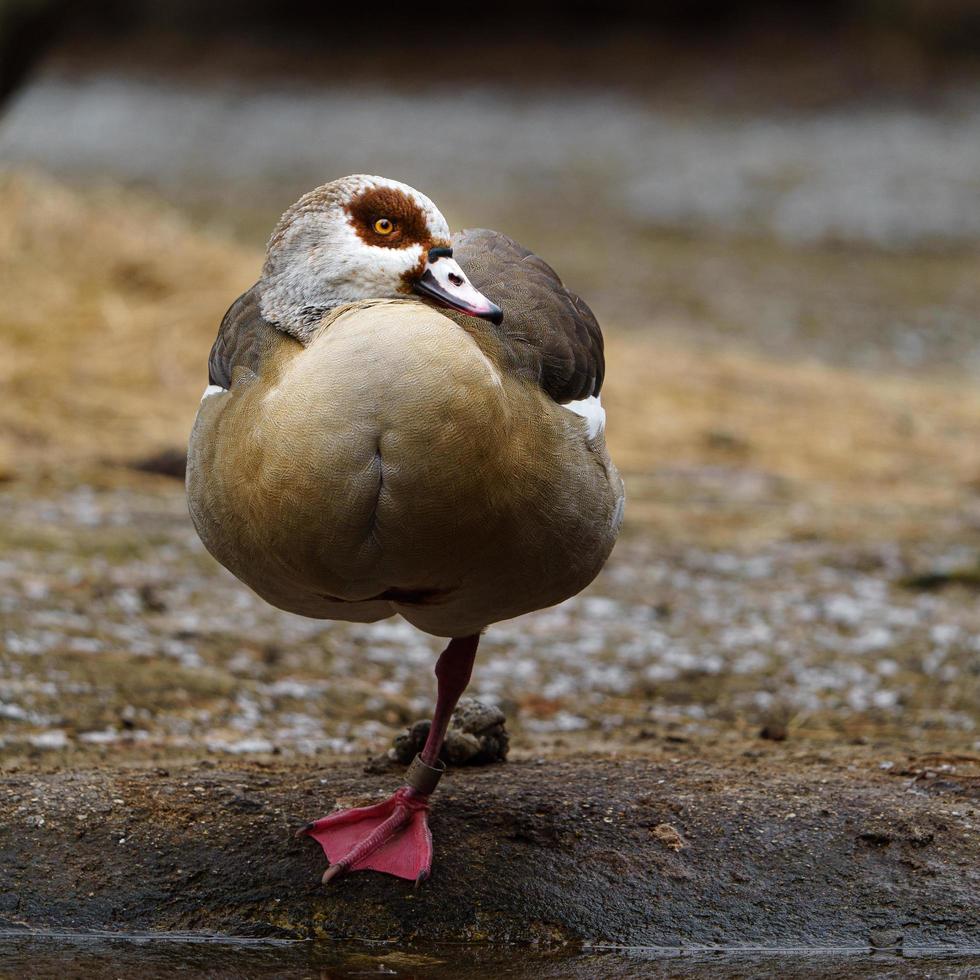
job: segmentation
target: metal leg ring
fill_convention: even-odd
[[[446,770],[446,765],[441,760],[437,761],[436,767],[429,766],[422,760],[421,755],[416,755],[406,772],[406,784],[419,793],[428,796],[435,790],[441,777]]]

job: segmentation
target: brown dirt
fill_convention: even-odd
[[[977,835],[980,768],[949,777],[923,777],[921,761],[891,772],[875,771],[866,758],[769,748],[680,759],[582,757],[455,771],[445,780],[431,817],[437,852],[433,877],[421,887],[370,872],[352,876],[324,889],[317,884],[325,860],[313,841],[292,838],[294,829],[335,803],[374,798],[397,784],[397,770],[366,776],[359,765],[316,767],[221,764],[9,774],[0,797],[0,859],[4,922],[13,926],[114,930],[206,930],[241,936],[554,943],[577,942],[656,945],[869,946],[980,944],[980,839]]]

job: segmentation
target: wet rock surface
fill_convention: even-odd
[[[207,978],[274,977],[278,980],[307,980],[311,977],[345,980],[374,976],[420,980],[592,980],[603,977],[624,980],[837,980],[841,978],[877,980],[964,980],[975,977],[976,956],[952,952],[918,953],[856,949],[810,955],[792,952],[632,949],[552,949],[449,944],[403,945],[275,941],[235,941],[179,936],[125,939],[108,936],[59,938],[0,935],[0,957],[12,974],[48,978],[78,977],[87,980],[117,980],[121,976],[155,980],[174,976]]]
[[[373,944],[342,943],[197,941],[184,937],[127,940],[105,937],[64,940],[18,936],[0,938],[0,956],[13,973],[45,978],[79,977],[85,980],[117,980],[120,976],[167,980],[175,975],[207,978],[274,977],[278,980],[308,980],[311,976],[340,980],[377,976],[415,980],[589,980],[612,978],[619,980],[831,980],[867,978],[871,980],[964,980],[975,977],[976,957],[948,952],[912,954],[876,950],[824,951],[815,955],[786,952],[687,950],[645,950],[505,948],[475,944],[390,946]]]
[[[368,872],[319,887],[323,858],[315,843],[292,836],[296,828],[340,799],[375,799],[390,790],[393,777],[366,776],[357,764],[310,767],[233,764],[6,774],[0,795],[0,924],[10,927],[213,932],[250,937],[449,941],[682,945],[844,946],[907,947],[980,944],[980,848],[977,776],[913,781],[867,763],[847,764],[799,756],[765,762],[746,756],[672,760],[573,758],[449,772],[430,816],[437,850],[433,877],[421,887]]]

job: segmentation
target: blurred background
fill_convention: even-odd
[[[263,757],[377,752],[431,705],[436,642],[395,619],[372,627],[301,620],[268,607],[209,558],[189,525],[181,482],[184,443],[207,377],[207,355],[224,309],[257,278],[265,239],[279,214],[306,189],[349,172],[380,173],[415,185],[434,199],[454,227],[496,226],[544,256],[593,307],[606,331],[608,442],[628,484],[627,527],[605,572],[583,596],[488,632],[471,692],[505,707],[517,752],[700,752],[715,744],[751,753],[775,740],[831,750],[868,743],[888,767],[891,748],[977,759],[980,730],[980,4],[966,0],[829,0],[819,3],[712,0],[348,7],[319,3],[0,0],[0,751],[6,765],[220,753]]]

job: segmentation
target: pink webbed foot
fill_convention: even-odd
[[[428,797],[407,786],[403,786],[384,802],[375,805],[347,810],[332,814],[306,826],[298,833],[318,840],[330,864],[322,878],[324,885],[337,875],[354,871],[373,870],[420,882],[429,876],[433,854],[431,834],[427,823]]]

